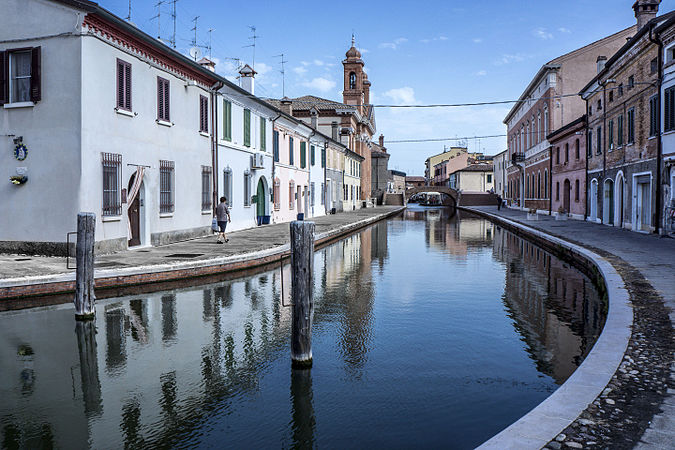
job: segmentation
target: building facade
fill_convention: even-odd
[[[383,194],[387,192],[388,186],[391,180],[391,176],[388,168],[388,164],[390,156],[384,144],[384,136],[380,135],[378,144],[373,143],[371,153],[371,179],[372,185],[371,192],[371,196],[376,199],[378,204],[382,204]]]
[[[660,106],[661,154],[660,165],[662,193],[662,225],[665,233],[675,233],[675,18],[671,18],[657,28],[656,33],[661,43],[660,64],[662,81],[660,95]]]
[[[477,192],[485,192],[494,189],[493,172],[494,168],[492,163],[482,163],[480,164],[472,164],[462,169],[460,169],[450,174],[448,180],[448,187],[463,192],[470,191]]]
[[[586,115],[578,119],[548,135],[547,139],[551,145],[551,181],[550,186],[545,179],[544,188],[551,189],[551,194],[545,193],[551,200],[550,210],[557,213],[566,214],[581,220],[585,219],[586,191],[586,147],[585,143]]]
[[[345,166],[343,174],[343,211],[349,211],[362,208],[361,192],[363,192],[361,186],[362,181],[361,176],[362,165],[366,164],[365,159],[360,155],[350,150],[346,150],[344,160]]]
[[[494,166],[493,180],[495,193],[503,198],[507,198],[506,179],[506,168],[508,153],[507,149],[498,154],[493,157],[493,168]]]

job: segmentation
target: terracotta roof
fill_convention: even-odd
[[[406,176],[406,181],[413,182],[424,182],[426,181],[425,177],[421,176]]]
[[[493,164],[473,164],[461,169],[457,170],[451,173],[464,172],[489,172],[493,171]]]

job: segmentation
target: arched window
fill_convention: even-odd
[[[349,76],[349,89],[356,89],[356,74],[353,72],[351,72]]]
[[[531,146],[530,126],[529,122],[528,122],[525,129],[525,149],[529,149]]]
[[[543,139],[541,135],[542,130],[541,123],[541,111],[538,111],[537,118],[537,132],[538,140],[539,142],[543,141]]]
[[[548,174],[547,169],[545,169],[544,176],[544,198],[548,199]]]
[[[530,192],[530,176],[528,173],[526,180],[526,187],[525,194],[526,198],[529,198]]]
[[[295,207],[295,203],[294,199],[295,193],[295,185],[294,181],[291,180],[289,183],[289,209],[293,210]]]
[[[575,202],[579,202],[580,196],[579,191],[580,187],[580,183],[579,179],[576,179],[575,182]]]
[[[275,177],[273,189],[274,209],[279,210],[281,206],[280,184],[280,179]]]
[[[544,139],[549,133],[549,116],[548,109],[546,106],[544,109]]]
[[[537,144],[537,136],[535,130],[535,124],[536,124],[534,115],[532,115],[531,120],[531,146],[533,146]]]
[[[541,198],[541,172],[538,172],[537,177],[537,198]]]

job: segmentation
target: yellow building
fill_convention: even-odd
[[[343,210],[348,211],[361,208],[362,203],[360,194],[361,190],[361,171],[364,158],[352,151],[347,149],[344,154],[343,190]]]
[[[481,159],[484,155],[481,153],[469,153],[467,147],[451,147],[442,153],[430,157],[425,160],[425,178],[428,185],[433,185],[432,181],[436,175],[433,167],[445,161],[448,161],[459,156],[463,156],[463,165],[465,165],[468,158],[477,159]]]

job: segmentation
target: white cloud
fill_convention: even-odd
[[[357,48],[362,55],[363,55],[370,52],[368,49],[364,48]]]
[[[442,41],[445,41],[449,39],[448,37],[441,35],[438,39]]]
[[[431,42],[431,40],[429,39],[421,39],[420,42],[422,43],[426,43],[424,44]]]
[[[503,54],[499,60],[495,61],[494,65],[504,65],[516,62],[521,62],[530,57],[531,56],[521,53],[515,54]]]
[[[381,48],[387,48],[395,50],[399,47],[399,45],[403,43],[408,42],[408,39],[406,38],[401,37],[396,39],[392,42],[387,42],[379,44],[380,49]]]
[[[301,64],[304,66],[308,66],[312,63],[310,63],[306,61],[301,61]]]
[[[571,33],[571,30],[567,28],[563,27],[559,27],[561,28],[558,28],[558,31],[562,33]]]
[[[481,38],[475,38],[471,41],[474,41],[472,42],[478,44],[483,42],[483,39]]]
[[[487,71],[485,70],[481,70],[477,72],[476,71],[476,76],[485,76],[487,75]]]
[[[258,74],[259,75],[264,75],[271,71],[272,67],[267,64],[263,62],[259,62],[255,64],[255,70]]]
[[[538,27],[531,32],[534,36],[543,40],[549,40],[553,39],[553,35],[544,28],[542,27]]]
[[[307,68],[306,70],[305,66],[299,66],[292,69],[295,73],[299,75],[303,75],[307,73]]]
[[[303,82],[302,86],[322,92],[327,92],[334,88],[336,85],[335,81],[331,80],[322,77],[318,77],[311,80],[312,81]]]
[[[410,87],[403,87],[399,88],[391,89],[385,92],[383,96],[390,98],[396,104],[417,104],[414,93],[414,89]]]
[[[313,63],[317,66],[323,66],[324,64],[324,62],[318,59],[314,59]]]

